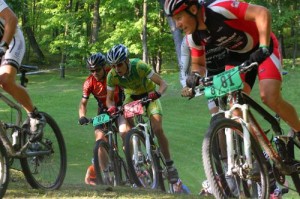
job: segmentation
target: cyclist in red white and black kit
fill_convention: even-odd
[[[79,118],[78,123],[81,125],[85,125],[89,123],[89,119],[86,117],[88,100],[91,93],[95,98],[98,103],[98,107],[97,116],[107,110],[106,102],[107,90],[106,77],[111,68],[107,67],[106,56],[101,53],[97,53],[90,56],[87,60],[87,67],[91,74],[87,78],[83,84],[83,89],[82,87],[83,93],[82,98],[79,105]],[[105,136],[105,129],[103,125],[95,126],[95,140],[99,142],[107,142],[107,138]],[[118,105],[122,105],[122,90],[118,86],[114,92],[114,99]],[[100,157],[100,162],[104,165],[99,165],[101,169],[105,170],[106,163],[105,159]],[[117,119],[121,120],[122,118],[120,117]],[[100,154],[102,153],[97,153]]]
[[[281,91],[282,78],[281,75],[281,56],[279,51],[278,42],[275,36],[271,31],[271,16],[269,10],[264,7],[234,0],[209,0],[197,2],[199,0],[166,0],[164,8],[167,15],[171,16],[175,22],[177,27],[181,29],[193,39],[195,46],[198,46],[198,50],[199,57],[192,57],[192,61],[191,69],[193,73],[197,73],[203,76],[203,72],[205,69],[205,45],[210,44],[225,47],[229,52],[227,65],[232,66],[256,62],[259,64],[258,68],[253,69],[247,73],[243,78],[245,82],[245,92],[250,92],[255,80],[257,74],[259,81],[260,95],[263,102],[283,119],[294,131],[298,138],[300,138],[300,122],[296,111],[294,107],[282,98]],[[192,87],[198,83],[199,77],[192,73],[187,80],[187,86]]]

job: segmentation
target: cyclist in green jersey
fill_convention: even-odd
[[[119,86],[124,88],[125,97],[124,104],[146,97],[152,99],[147,108],[147,112],[151,122],[153,131],[157,138],[162,152],[166,160],[168,175],[168,180],[173,184],[178,181],[178,173],[173,164],[170,153],[168,140],[165,135],[162,126],[162,107],[158,98],[164,93],[167,88],[166,82],[145,63],[139,59],[128,59],[129,52],[126,46],[120,44],[113,47],[107,54],[107,62],[112,66],[112,70],[108,73],[107,80],[107,99],[106,103],[110,114],[114,114],[117,109],[115,105],[113,94],[116,87]],[[119,124],[120,129],[124,128],[123,132],[127,132],[133,126],[133,122],[131,120],[127,119],[125,124]],[[158,85],[158,90],[156,90],[156,85]]]

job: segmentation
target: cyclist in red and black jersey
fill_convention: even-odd
[[[198,46],[198,51],[199,57],[192,57],[192,72],[202,74],[202,68],[205,68],[205,45],[210,44],[225,47],[229,52],[227,65],[232,66],[255,62],[259,64],[258,68],[251,70],[243,77],[245,81],[245,91],[249,93],[257,75],[259,80],[260,95],[263,102],[276,113],[295,131],[299,139],[300,137],[300,123],[297,112],[294,107],[282,98],[281,91],[282,80],[281,73],[281,57],[278,42],[275,36],[271,31],[271,15],[268,9],[264,7],[234,0],[209,0],[197,2],[199,0],[166,0],[164,8],[167,15],[171,16],[175,22],[177,27],[181,29],[193,39],[195,46]],[[199,77],[193,74],[188,77],[187,85],[192,88],[198,81]]]
[[[87,78],[83,84],[83,89],[82,87],[83,93],[82,98],[79,105],[79,118],[78,122],[81,126],[89,123],[89,119],[86,117],[88,100],[91,94],[94,96],[98,103],[98,108],[97,115],[107,110],[106,101],[107,89],[106,81],[106,77],[110,69],[110,68],[106,67],[106,56],[101,53],[97,53],[90,56],[87,60],[87,67],[91,74]],[[101,140],[107,142],[105,135],[105,131],[103,125],[95,126],[95,141]],[[118,105],[122,105],[122,97],[123,93],[121,88],[117,87],[114,92],[114,98]],[[105,165],[105,161],[101,161]],[[103,159],[100,157],[101,160]],[[101,165],[100,166],[102,169]]]

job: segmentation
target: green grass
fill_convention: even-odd
[[[91,164],[92,151],[94,143],[94,135],[92,126],[80,126],[77,124],[78,118],[78,107],[82,94],[82,84],[84,80],[88,75],[87,71],[74,69],[66,70],[66,79],[61,79],[58,71],[36,75],[30,75],[28,89],[34,103],[39,109],[48,113],[54,117],[62,130],[65,140],[67,148],[68,162],[67,175],[61,190],[50,192],[45,192],[33,190],[25,183],[19,185],[19,181],[10,183],[6,197],[11,198],[16,196],[23,197],[27,197],[32,196],[36,197],[55,198],[60,197],[64,198],[73,197],[97,197],[95,196],[118,198],[170,198],[176,196],[163,195],[159,192],[153,194],[153,191],[137,189],[127,189],[120,187],[116,188],[112,191],[105,191],[105,187],[92,187],[84,185],[84,178],[87,167]],[[203,137],[209,124],[210,117],[207,106],[206,100],[202,97],[196,98],[189,100],[180,96],[181,85],[180,87],[177,73],[161,75],[167,80],[169,86],[165,95],[161,98],[164,114],[163,126],[169,141],[172,156],[181,178],[185,184],[189,187],[193,194],[186,198],[196,197],[200,190],[202,182],[205,178],[201,156],[201,147]],[[288,75],[284,77],[283,92],[286,99],[294,105],[300,113],[299,93],[299,69],[290,70]],[[93,117],[96,113],[96,102],[91,95],[88,108],[88,117]],[[257,84],[253,91],[252,96],[258,100],[258,91]],[[297,194],[291,191],[286,198],[296,198]],[[20,187],[24,187],[21,192],[16,192]],[[2,114],[9,116],[9,112]],[[283,125],[284,128],[288,129],[287,125]]]

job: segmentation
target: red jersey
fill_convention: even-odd
[[[96,175],[94,167],[94,165],[90,165],[88,168],[88,172],[89,176],[88,176],[90,180],[95,180],[96,179]]]
[[[85,81],[83,85],[83,93],[82,97],[88,99],[91,93],[94,97],[95,97],[99,105],[99,103],[104,105],[104,107],[106,107],[106,103],[107,89],[106,79],[103,81],[97,81],[97,80],[93,75],[89,75],[89,76]],[[121,100],[120,98],[121,92],[119,88],[117,87],[116,86],[114,98],[116,104]],[[106,71],[108,73],[109,71],[110,70]]]

